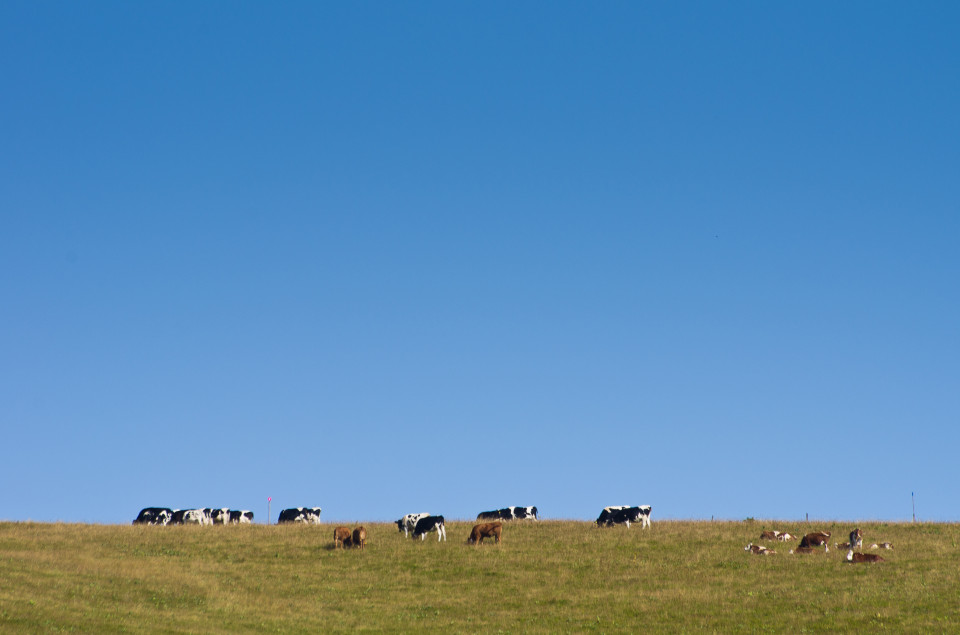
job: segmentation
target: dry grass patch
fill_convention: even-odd
[[[643,629],[656,631],[793,632],[890,629],[909,632],[960,631],[958,557],[959,525],[861,523],[867,544],[888,540],[895,545],[881,565],[848,565],[839,550],[805,556],[786,555],[791,543],[774,545],[777,555],[760,557],[742,551],[747,542],[757,543],[761,529],[776,528],[799,534],[816,529],[831,531],[837,542],[844,540],[853,523],[717,522],[658,522],[650,529],[599,529],[589,522],[553,521],[504,523],[503,544],[466,545],[472,521],[447,523],[448,541],[405,539],[392,523],[366,524],[369,539],[365,551],[333,549],[333,525],[301,526],[153,527],[0,523],[0,630],[9,631],[305,632],[358,630],[397,631],[612,632]]]

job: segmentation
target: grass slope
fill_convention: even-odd
[[[405,539],[393,524],[368,524],[367,550],[332,550],[333,525],[305,526],[150,527],[21,523],[0,523],[0,632],[254,632],[387,631],[620,632],[629,630],[747,632],[960,632],[960,524],[861,524],[865,542],[891,541],[895,549],[880,552],[888,561],[878,565],[849,565],[838,550],[806,556],[787,556],[788,545],[771,545],[778,554],[760,558],[742,549],[768,527],[800,534],[814,530],[832,531],[834,541],[844,541],[853,523],[719,522],[655,522],[651,529],[599,529],[585,521],[512,522],[504,527],[503,545],[485,544],[476,549],[463,544],[473,522],[448,522],[449,543],[438,543],[434,533],[423,542]]]

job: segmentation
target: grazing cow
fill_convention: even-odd
[[[137,517],[132,524],[163,525],[167,525],[171,520],[175,511],[169,508],[149,507],[141,510]]]
[[[229,510],[229,522],[232,524],[250,524],[253,522],[254,514],[252,511],[246,510]]]
[[[226,524],[229,522],[230,512],[229,508],[220,508],[216,509],[212,509],[211,514],[212,524]]]
[[[472,529],[467,542],[478,545],[482,543],[484,538],[494,537],[496,543],[500,544],[501,540],[502,526],[502,522],[497,521],[475,525]]]
[[[367,536],[366,529],[362,526],[355,528],[352,535],[352,540],[353,546],[363,549],[365,548],[366,536]]]
[[[172,525],[193,524],[203,525],[212,524],[212,519],[211,515],[212,509],[208,508],[196,509],[174,510],[168,524]]]
[[[339,547],[343,548],[348,544],[351,538],[351,531],[346,527],[340,527],[335,528],[334,533],[335,548]]]
[[[650,514],[653,508],[649,505],[643,505],[634,507],[620,506],[613,506],[604,508],[596,522],[598,527],[605,526],[613,526],[619,524],[625,524],[628,529],[631,522],[641,522],[642,529],[650,525]]]
[[[849,543],[851,547],[856,548],[862,547],[862,532],[860,528],[856,528],[850,532],[849,537]]]
[[[425,534],[435,530],[438,532],[438,542],[441,540],[446,541],[445,525],[443,516],[428,516],[418,520],[413,531],[413,538],[420,537],[422,542],[425,538]]]
[[[777,552],[760,545],[754,545],[750,542],[744,549],[745,551],[749,551],[756,555],[769,555],[774,554]]]
[[[867,554],[858,552],[854,552],[852,548],[848,552],[846,558],[847,561],[853,563],[877,563],[882,562],[886,559],[876,554]]]
[[[320,524],[321,507],[317,507],[311,508],[299,507],[285,509],[281,511],[278,520],[278,524],[283,523],[293,523],[316,524]]]
[[[509,507],[497,510],[482,512],[477,516],[477,520],[487,520],[491,521],[500,520],[529,519],[538,520],[538,512],[537,507],[533,506],[522,507],[514,506]]]
[[[795,540],[797,539],[797,537],[785,532],[781,533],[777,536],[777,540],[783,542]]]
[[[828,532],[812,532],[807,534],[802,538],[799,547],[809,547],[822,546],[827,547],[828,540],[832,534]]]
[[[781,534],[781,532],[774,530],[770,530],[766,531],[762,531],[760,538],[762,540],[777,540]]]
[[[405,537],[409,537],[409,532],[413,531],[420,519],[430,516],[430,513],[419,513],[415,514],[408,514],[396,521],[398,527],[398,531],[402,531],[405,533]]]
[[[213,525],[212,512],[212,508],[203,508],[201,509],[193,509],[185,510],[182,516],[182,524]]]

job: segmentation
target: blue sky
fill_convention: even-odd
[[[544,517],[593,519],[606,504],[652,504],[656,518],[910,519],[913,491],[920,519],[960,521],[956,452],[960,444],[960,85],[956,3],[488,3],[78,3],[30,1],[0,4],[0,413],[0,519],[126,524],[143,506],[251,508],[262,522],[267,507],[322,506],[325,520],[391,520],[421,510],[461,519],[507,505],[537,505]]]

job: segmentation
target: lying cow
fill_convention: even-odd
[[[408,514],[396,521],[398,527],[398,531],[402,531],[405,533],[405,537],[408,537],[410,532],[414,530],[419,520],[431,515],[428,513],[419,513],[415,514]]]
[[[625,524],[628,529],[631,522],[640,522],[643,529],[650,525],[650,514],[653,508],[649,505],[644,505],[635,507],[619,506],[605,507],[596,521],[598,527],[606,526],[610,527],[619,524]]]
[[[761,532],[760,539],[763,540],[777,540],[781,532],[774,530],[767,530]]]
[[[760,545],[754,545],[751,543],[744,548],[745,551],[749,551],[756,555],[769,555],[776,554],[776,551],[772,550]]]
[[[477,516],[477,520],[486,520],[491,521],[500,520],[529,519],[538,520],[538,511],[536,506],[520,507],[512,506],[510,507],[486,512],[482,512]]]
[[[882,562],[886,559],[876,554],[867,554],[858,552],[854,552],[852,548],[850,548],[845,559],[849,562],[854,563],[877,563]]]
[[[792,554],[801,554],[799,555],[808,554],[812,554],[820,551],[818,548],[809,546],[799,546],[795,549],[792,549],[787,553]],[[825,544],[825,551],[828,551]]]
[[[474,525],[468,540],[468,544],[482,544],[484,538],[488,538],[493,537],[498,545],[501,541],[502,523],[498,521]]]
[[[425,534],[435,530],[438,532],[438,542],[441,540],[446,541],[445,525],[443,516],[427,516],[418,520],[413,531],[413,539],[420,537],[422,542],[425,538]]]
[[[150,507],[142,509],[132,524],[163,525],[167,525],[171,520],[175,510],[168,508]]]
[[[299,507],[285,509],[281,511],[278,520],[278,524],[283,523],[293,523],[316,524],[320,524],[321,507],[310,508]]]

